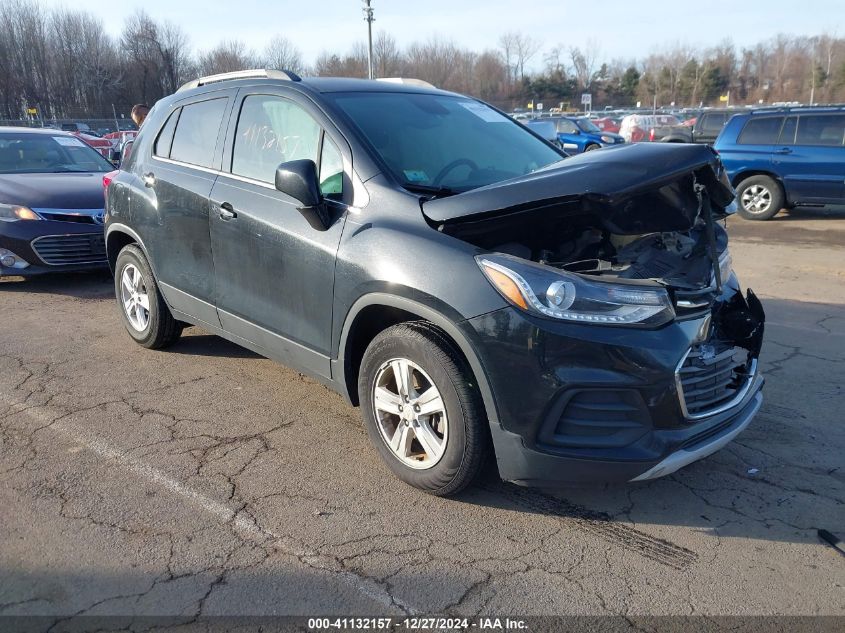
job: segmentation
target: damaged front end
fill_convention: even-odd
[[[635,327],[658,327],[675,319],[712,311],[716,322],[744,323],[755,331],[754,335],[732,329],[730,341],[754,340],[749,350],[756,358],[762,338],[763,309],[755,298],[731,300],[730,307],[715,307],[733,273],[727,232],[719,222],[735,211],[734,192],[717,155],[708,146],[634,144],[571,159],[532,174],[451,197],[424,201],[423,214],[439,231],[475,245],[484,252],[476,258],[485,275],[510,303],[536,316],[578,322]]]
[[[762,379],[757,368],[765,320],[761,304],[750,289],[744,297],[733,269],[723,219],[733,211],[733,191],[715,154],[705,146],[641,144],[594,152],[527,176],[450,197],[423,201],[423,213],[435,229],[476,246],[478,266],[511,307],[467,321],[468,333],[480,341],[485,367],[499,399],[501,426],[492,430],[503,478],[535,484],[545,481],[601,481],[643,479],[664,475],[717,449],[746,427],[760,406]]]

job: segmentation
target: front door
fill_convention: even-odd
[[[332,139],[309,112],[308,103],[278,94],[241,94],[226,143],[224,167],[211,192],[210,228],[215,272],[215,298],[223,329],[260,347],[284,364],[328,377],[332,316],[335,258],[345,218],[341,201],[351,193],[340,147],[349,148],[340,138]],[[323,194],[332,200],[333,222],[325,232],[312,228],[297,208],[299,202],[275,189],[275,170],[280,163],[297,159],[312,159],[318,166]]]

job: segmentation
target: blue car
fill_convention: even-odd
[[[819,108],[804,107],[775,110],[761,110],[736,115],[731,118],[715,142],[714,149],[719,152],[730,179],[737,191],[738,211],[743,218],[754,220],[769,220],[783,208],[805,205],[845,204],[845,107]]]
[[[618,134],[602,131],[586,117],[556,117],[549,119],[555,122],[559,140],[566,153],[575,154],[598,149],[602,147],[625,143],[624,138]]]

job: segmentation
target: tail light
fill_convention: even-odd
[[[636,126],[632,128],[631,135],[631,142],[639,142],[643,140],[645,136],[644,131],[640,128]]]
[[[104,192],[104,208],[107,208],[108,192],[109,186],[114,179],[119,173],[119,170],[114,170],[109,172],[104,175],[102,180]]]
[[[654,128],[651,128],[649,134],[649,141],[653,142],[655,139],[655,132]]]

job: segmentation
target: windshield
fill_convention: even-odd
[[[442,193],[459,192],[523,175],[563,159],[559,153],[506,116],[479,102],[466,98],[428,94],[389,92],[366,92],[362,93],[337,93],[331,96],[337,105],[360,131],[397,179],[407,188],[413,190],[437,189]]]
[[[94,150],[78,138],[58,133],[54,135],[19,132],[0,133],[0,174],[29,173],[105,172],[111,171],[115,167]]]
[[[576,119],[576,123],[581,130],[585,132],[596,133],[601,133],[601,129],[596,126],[593,122],[588,119],[584,118]]]

